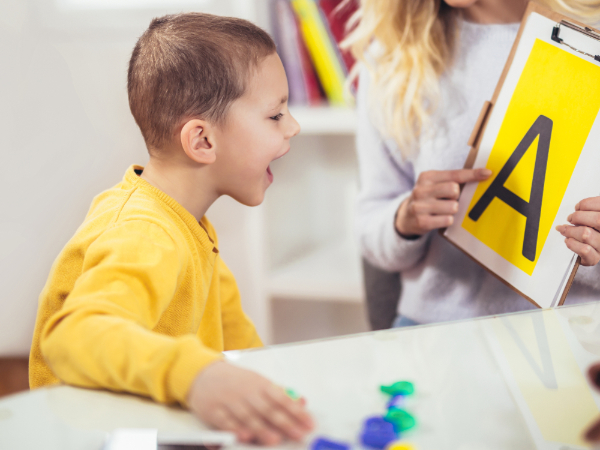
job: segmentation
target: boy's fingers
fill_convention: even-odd
[[[470,182],[487,180],[486,179],[493,174],[489,169],[482,168],[478,169],[463,169],[443,171],[430,171],[422,173],[421,177],[424,182],[436,183],[447,182],[453,182],[461,184]]]
[[[272,409],[272,411],[268,418],[268,419],[275,427],[283,432],[290,438],[294,440],[299,441],[303,438],[307,431],[286,411],[279,408]]]
[[[240,423],[244,424],[244,427],[249,430],[259,443],[267,445],[274,445],[281,442],[281,435],[267,425],[259,414],[258,414],[250,407],[244,403],[240,402],[235,402],[235,403],[228,405],[231,413],[237,420]]]
[[[590,245],[584,244],[572,238],[566,238],[565,242],[568,248],[577,254],[581,257],[581,264],[584,266],[592,266],[597,264],[600,260],[600,254],[592,247]]]
[[[286,411],[306,429],[311,431],[314,426],[314,423],[310,415],[303,406],[301,402],[292,400],[285,392],[284,390],[277,386],[273,385],[266,389],[266,391],[268,398],[281,408],[282,408]]]
[[[237,439],[242,442],[250,442],[253,436],[252,432],[248,430],[240,424],[230,412],[224,408],[220,407],[213,410],[210,421],[210,425],[225,431],[230,431],[236,434]]]
[[[297,421],[288,414],[282,411],[279,406],[269,399],[266,399],[262,396],[254,396],[250,401],[251,406],[264,418],[272,424],[275,428],[280,430],[289,437],[295,440],[299,440],[304,436],[305,431]]]

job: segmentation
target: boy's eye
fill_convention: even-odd
[[[278,114],[274,116],[273,116],[269,118],[276,121],[280,120],[280,118],[284,115],[281,113]]]

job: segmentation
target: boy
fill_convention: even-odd
[[[221,351],[262,346],[252,323],[242,311],[235,279],[220,257],[215,231],[203,214],[220,195],[228,195],[248,206],[259,205],[273,179],[269,164],[289,151],[289,141],[300,129],[287,109],[288,82],[271,38],[261,29],[246,21],[191,12],[154,19],[133,50],[128,72],[129,106],[146,142],[150,157],[147,167],[131,166],[121,183],[96,197],[86,218],[54,264],[41,296],[30,359],[30,385],[34,388],[60,382],[91,388],[102,388],[148,396],[163,403],[180,402],[209,425],[235,432],[241,441],[275,444],[288,437],[299,441],[313,426],[302,401],[292,401],[283,390],[259,375],[223,362]]]

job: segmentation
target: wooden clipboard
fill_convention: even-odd
[[[583,33],[588,37],[600,41],[600,32],[580,22],[550,10],[532,1],[528,5],[523,17],[518,33],[494,93],[491,100],[485,102],[469,139],[468,144],[471,148],[463,168],[473,168],[487,126],[494,107],[497,103],[521,40],[526,25],[531,15],[536,13],[551,20],[556,23],[551,36],[552,41],[568,47],[572,50],[582,53],[593,60],[600,62],[600,56],[583,52],[572,46],[561,37],[561,28],[565,27]],[[504,278],[483,264],[468,251],[445,234],[447,229],[443,229],[438,232],[446,239],[511,289],[522,296],[534,305],[541,308],[539,304]],[[581,260],[579,256],[566,280],[562,293],[558,301],[550,306],[558,306],[563,305],[572,284]],[[464,184],[461,188],[461,194],[464,187]],[[556,292],[559,293],[560,287]]]

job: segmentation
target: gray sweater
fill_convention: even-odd
[[[369,110],[368,93],[369,76],[365,69],[361,74],[357,99],[358,115],[357,146],[360,175],[360,191],[358,203],[357,229],[362,253],[371,263],[385,270],[400,272],[402,285],[398,312],[418,322],[427,323],[511,312],[536,308],[493,276],[434,231],[414,240],[405,240],[397,234],[394,227],[395,214],[400,204],[410,193],[420,173],[429,170],[446,170],[462,168],[469,151],[467,142],[484,102],[491,99],[518,30],[519,24],[497,25],[481,25],[463,22],[456,63],[441,80],[442,96],[440,106],[431,123],[433,134],[419,141],[417,151],[405,161],[394,141],[383,136],[373,124]],[[600,272],[597,266],[590,268],[580,267],[565,305],[600,299]]]

